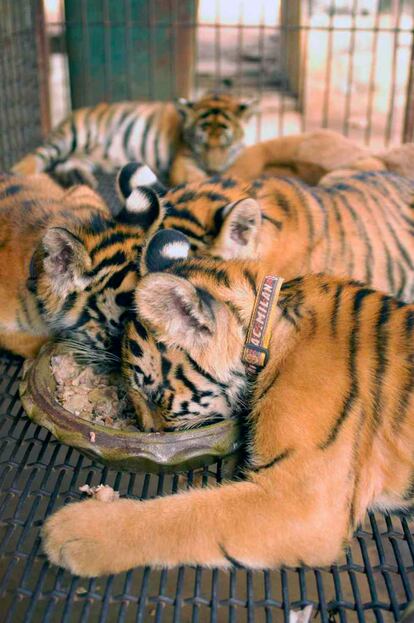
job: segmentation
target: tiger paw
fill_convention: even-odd
[[[129,514],[128,507],[130,500],[122,500],[106,503],[96,500],[89,500],[83,502],[70,504],[56,512],[46,521],[42,530],[43,549],[52,563],[65,568],[75,575],[90,577],[116,573],[125,569],[128,555],[122,547],[121,541],[125,526],[122,519]]]
[[[28,154],[18,162],[14,164],[11,170],[13,173],[21,175],[32,175],[42,171],[41,160],[37,158],[32,154]]]
[[[64,162],[59,164],[54,168],[53,173],[54,176],[60,184],[62,186],[66,188],[75,185],[87,185],[93,189],[97,189],[98,183],[94,174],[95,170],[94,164],[84,159],[71,158]]]

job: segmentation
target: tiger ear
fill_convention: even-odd
[[[120,171],[117,178],[117,189],[121,198],[124,202],[124,206],[119,213],[115,216],[117,222],[134,224],[146,231],[162,220],[164,212],[161,206],[157,190],[160,186],[156,177],[149,167],[133,162],[123,167]]]
[[[256,258],[257,254],[257,247],[262,217],[260,207],[257,201],[251,198],[245,198],[230,204],[224,208],[223,215],[223,223],[215,244],[215,249],[223,259],[241,258],[245,259],[250,258]]]
[[[257,108],[258,102],[257,98],[252,98],[254,99],[244,101],[239,103],[236,110],[236,115],[240,118],[246,121],[255,113]]]
[[[73,291],[84,290],[90,282],[90,278],[87,273],[91,269],[92,263],[91,259],[87,250],[83,243],[75,234],[64,228],[58,227],[53,227],[48,229],[43,237],[42,242],[43,249],[45,254],[43,260],[43,267],[50,280],[51,285],[56,294],[65,295]]]
[[[177,261],[188,258],[190,251],[190,243],[186,236],[180,232],[172,229],[165,229],[157,232],[148,242],[143,252],[141,262],[141,275],[153,272],[161,272],[167,269]]]
[[[142,279],[135,293],[135,301],[138,314],[145,324],[152,328],[160,339],[168,345],[183,348],[188,350],[207,346],[214,336],[216,329],[216,301],[206,292],[195,287],[186,279],[170,274],[157,273],[148,275]]]
[[[177,111],[180,115],[184,123],[186,123],[192,120],[194,116],[194,102],[191,101],[184,98],[178,98],[175,102],[175,106]]]

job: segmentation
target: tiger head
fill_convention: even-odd
[[[189,241],[192,254],[198,257],[205,256],[223,259],[256,259],[259,254],[259,247],[262,242],[261,233],[262,220],[267,218],[262,212],[262,208],[255,196],[255,188],[236,179],[214,176],[206,181],[182,184],[167,190],[148,167],[139,162],[132,162],[121,169],[121,173],[130,189],[134,189],[134,179],[130,179],[129,171],[133,170],[146,187],[158,194],[165,215],[160,225],[162,229],[171,228],[184,233]]]
[[[261,241],[262,210],[260,204],[254,197],[248,185],[231,178],[213,178],[205,181],[181,185],[171,189],[164,195],[163,202],[166,212],[162,227],[178,229],[188,237],[193,253],[198,256],[206,255],[223,259],[243,259],[256,258]]]
[[[122,329],[132,303],[134,289],[138,280],[140,252],[146,239],[158,226],[163,214],[157,194],[147,186],[141,186],[140,182],[148,184],[150,177],[147,169],[131,164],[122,170],[118,178],[118,189],[125,205],[116,216],[92,209],[87,212],[87,217],[78,218],[76,210],[73,214],[62,214],[45,232],[32,258],[28,288],[35,296],[43,317],[53,334],[69,340],[92,361],[98,361],[100,353],[102,360],[107,361],[106,351],[119,352]]]
[[[183,121],[183,140],[193,153],[203,170],[210,174],[222,172],[233,163],[243,147],[244,135],[244,126],[253,112],[254,102],[242,102],[227,94],[209,94],[194,102],[181,98],[175,103]]]
[[[183,429],[231,417],[245,404],[248,379],[240,357],[249,320],[247,316],[253,306],[254,294],[244,275],[240,276],[237,266],[212,259],[186,259],[190,251],[190,244],[184,235],[173,230],[160,230],[149,242],[143,255],[143,276],[135,292],[136,315],[126,323],[122,352],[122,368],[131,399],[136,409],[137,415],[144,430],[168,430]]]

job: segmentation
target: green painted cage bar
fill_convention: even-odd
[[[87,2],[76,0],[65,0],[66,26],[66,41],[68,56],[71,95],[73,109],[103,101],[120,101],[129,99],[168,100],[178,96],[188,96],[192,87],[195,51],[195,28],[197,9],[197,0],[180,0],[175,2],[162,0],[91,0]]]

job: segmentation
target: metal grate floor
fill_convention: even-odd
[[[94,580],[80,579],[49,565],[42,553],[39,532],[40,525],[46,516],[64,503],[79,498],[78,487],[83,484],[108,483],[125,495],[147,498],[158,494],[173,492],[182,487],[206,485],[221,480],[221,463],[195,473],[159,476],[115,472],[96,464],[53,439],[47,431],[31,423],[23,412],[18,396],[21,360],[0,353],[0,622],[130,622],[236,622],[289,621],[289,608],[298,609],[314,603],[315,622],[396,621],[414,593],[414,523],[405,518],[369,514],[364,525],[357,533],[350,549],[337,566],[320,569],[300,568],[269,572],[254,572],[238,569],[228,572],[187,567],[171,571],[139,569],[118,576]]]

